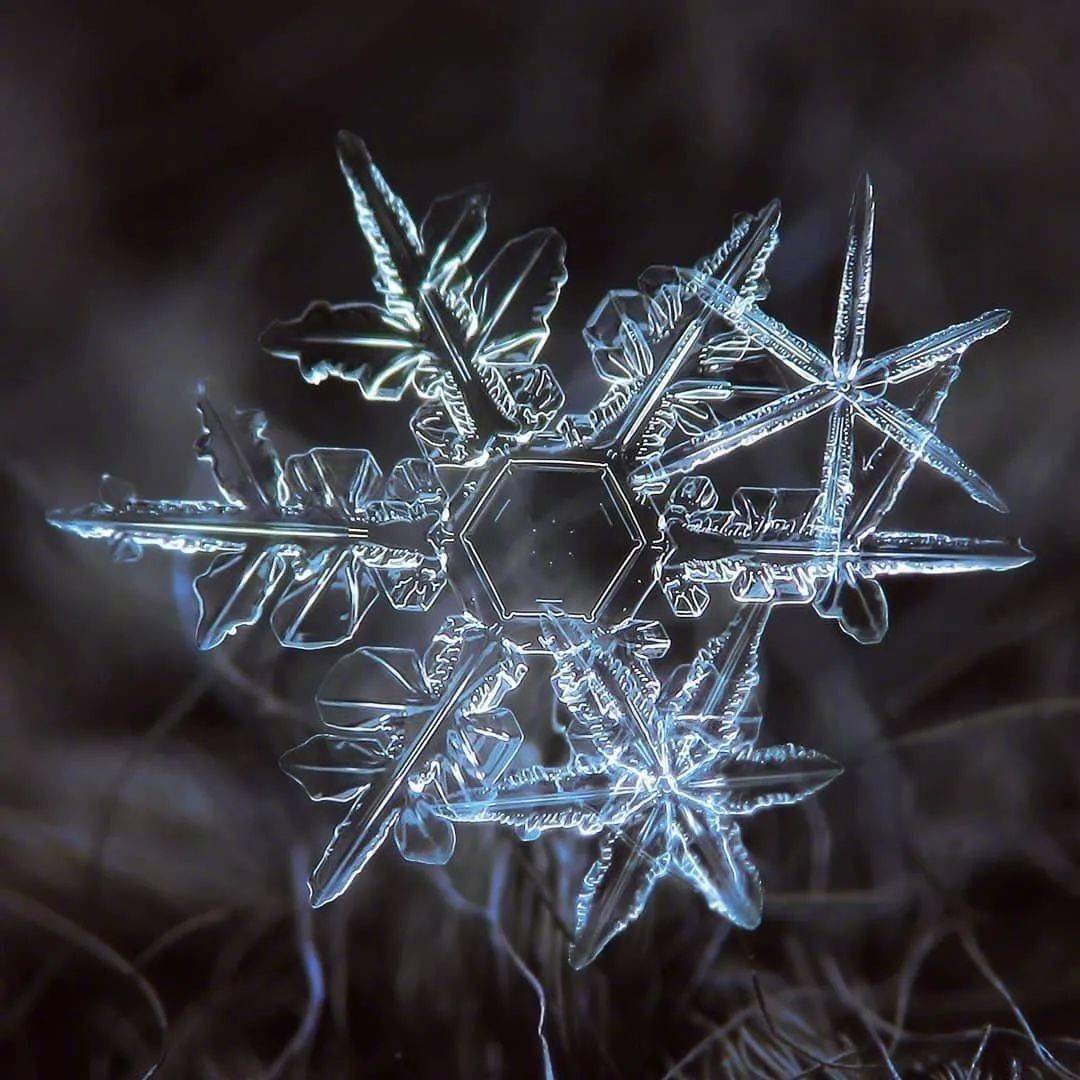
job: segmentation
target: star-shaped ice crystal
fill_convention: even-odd
[[[672,873],[693,884],[714,910],[740,927],[753,928],[760,920],[763,900],[759,875],[742,842],[738,819],[773,805],[794,803],[820,790],[842,770],[823,754],[788,744],[755,749],[760,720],[750,704],[757,677],[758,644],[770,610],[764,604],[742,607],[723,634],[709,641],[692,662],[676,670],[662,687],[642,651],[641,623],[607,635],[591,634],[580,621],[559,617],[544,619],[545,643],[555,659],[554,685],[573,717],[569,731],[576,753],[564,767],[533,767],[510,776],[488,792],[467,791],[453,795],[438,812],[455,821],[497,821],[511,826],[528,838],[552,828],[601,833],[600,854],[586,874],[579,894],[571,963],[582,968],[642,912],[657,880]],[[651,653],[660,651],[662,639],[653,634]]]
[[[853,200],[831,357],[763,312],[754,300],[738,294],[722,281],[710,281],[697,269],[683,271],[686,279],[696,285],[699,296],[756,345],[764,349],[802,382],[801,386],[668,449],[638,468],[639,478],[670,477],[692,471],[736,449],[750,444],[829,409],[830,442],[850,446],[850,431],[856,416],[961,486],[976,500],[1004,513],[1006,507],[994,490],[923,422],[885,397],[889,388],[926,373],[962,355],[973,343],[1001,329],[1009,320],[1009,311],[993,310],[872,358],[864,358],[864,344],[870,293],[874,215],[873,190],[868,176],[858,186]],[[845,455],[827,480],[830,512],[839,517],[850,494],[850,454]]]

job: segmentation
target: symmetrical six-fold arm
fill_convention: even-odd
[[[335,664],[316,698],[324,730],[285,755],[281,765],[314,798],[348,805],[310,884],[315,905],[339,897],[389,836],[409,860],[444,864],[454,852],[454,822],[499,821],[531,839],[552,828],[600,835],[600,855],[582,882],[571,960],[583,966],[642,911],[657,879],[672,873],[696,887],[713,909],[741,927],[757,926],[763,905],[759,877],[741,842],[738,817],[810,796],[840,772],[825,755],[789,744],[757,749],[759,643],[769,615],[779,604],[810,604],[860,642],[880,642],[889,622],[880,576],[1009,569],[1031,559],[1019,542],[882,530],[879,526],[921,460],[982,502],[1003,511],[1001,499],[934,431],[967,347],[1005,325],[1008,314],[998,310],[869,359],[864,358],[874,214],[870,181],[860,183],[853,204],[831,356],[763,313],[766,263],[778,239],[779,205],[738,219],[727,242],[692,268],[653,267],[633,289],[610,292],[587,325],[584,336],[607,391],[589,414],[566,415],[557,379],[538,359],[565,275],[563,242],[553,230],[538,230],[507,244],[475,279],[468,265],[486,230],[487,197],[473,190],[435,200],[419,227],[355,137],[342,134],[338,154],[372,258],[381,303],[313,304],[297,319],[273,324],[262,339],[269,353],[297,362],[305,380],[352,380],[369,401],[421,398],[411,426],[423,457],[398,462],[385,479],[367,450],[319,448],[280,461],[258,412],[221,416],[200,391],[199,455],[211,464],[223,501],[140,500],[131,487],[106,476],[99,501],[50,520],[77,535],[108,540],[119,560],[137,559],[146,545],[214,557],[196,579],[199,647],[212,648],[265,615],[282,646],[315,649],[347,643],[380,596],[399,611],[429,611],[448,581],[463,610],[445,619],[424,656],[397,647],[360,648]],[[712,479],[694,471],[819,413],[828,416],[820,483],[815,489],[739,487],[723,508]],[[502,704],[538,651],[552,657],[554,690],[570,715],[566,764],[508,772],[524,737],[516,716]],[[677,617],[702,617],[713,585],[726,584],[738,606],[727,627],[661,685],[651,665],[669,645],[661,625],[635,617],[657,583]],[[908,408],[888,397],[893,386],[921,383]],[[856,420],[875,438],[867,453],[856,450]]]

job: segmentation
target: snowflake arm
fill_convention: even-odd
[[[607,761],[578,756],[566,765],[554,767],[535,766],[509,775],[493,790],[463,790],[450,797],[438,812],[449,820],[457,822],[493,822],[511,827],[525,839],[534,839],[546,831],[554,829],[576,829],[587,835],[624,820],[633,810],[638,791],[637,777],[631,769],[619,774],[614,783],[612,767]]]
[[[871,534],[879,527],[886,514],[892,509],[914,471],[918,460],[892,439],[883,439],[861,465],[854,488],[846,522],[849,534],[857,538]],[[920,391],[911,408],[912,414],[926,426],[935,427],[938,416],[960,372],[959,360],[954,358],[935,370]]]
[[[948,327],[900,348],[883,353],[867,362],[863,375],[866,382],[879,375],[885,382],[895,385],[935,368],[943,363],[956,360],[974,343],[1003,329],[1009,322],[1012,313],[1003,309],[994,309],[971,320]]]
[[[681,806],[676,832],[678,841],[676,867],[680,875],[702,895],[711,910],[740,928],[754,930],[760,924],[763,906],[763,890],[760,875],[744,845],[739,826],[735,823],[692,806]]]
[[[643,760],[656,755],[655,701],[661,687],[648,658],[663,655],[668,647],[667,635],[658,624],[629,621],[604,636],[590,630],[579,620],[551,614],[541,618],[542,642],[556,662],[552,680],[560,699],[572,714],[571,739],[581,736],[611,759]]]
[[[857,374],[863,355],[870,297],[875,207],[871,179],[865,174],[856,188],[850,208],[848,237],[835,325],[832,352],[832,372],[836,379],[852,379]]]
[[[591,414],[578,420],[577,437],[586,437],[591,444],[609,446],[631,465],[659,451],[673,429],[689,431],[715,422],[710,404],[730,398],[741,389],[724,377],[747,356],[749,344],[744,335],[726,328],[697,294],[697,283],[675,268],[653,267],[640,276],[637,291],[619,290],[607,294],[583,332],[599,375],[610,384],[608,394]],[[757,214],[740,216],[724,245],[700,261],[695,271],[701,281],[717,280],[743,298],[761,298],[766,294],[765,265],[777,241],[780,206],[774,200]]]
[[[759,749],[742,749],[736,753],[723,753],[692,768],[685,776],[684,783],[687,790],[700,797],[710,810],[720,815],[746,816],[768,807],[799,802],[820,790],[839,775],[838,766],[822,753],[786,743]]]
[[[815,489],[739,488],[732,494],[731,509],[721,511],[714,483],[707,477],[688,478],[676,489],[665,511],[665,529],[672,548],[662,570],[661,585],[677,615],[687,607],[696,587],[717,583],[729,584],[734,599],[750,603],[808,602],[813,596],[816,579],[831,569],[833,556],[819,545],[816,513],[822,495]],[[700,613],[707,602],[707,593],[690,608],[690,614]]]
[[[362,790],[351,773],[345,777],[345,790],[335,797],[354,800],[311,877],[311,896],[316,907],[331,902],[344,892],[393,830],[400,854],[413,861],[445,863],[455,847],[453,826],[434,812],[437,805],[476,786],[489,785],[506,769],[521,742],[521,732],[510,710],[497,708],[502,698],[524,676],[524,665],[504,643],[474,622],[452,619],[422,661],[411,649],[363,648],[340,661],[329,673],[317,698],[324,724],[357,740],[353,743],[306,745],[306,753],[289,752],[281,764],[314,798],[323,797],[326,770],[309,751],[324,754],[329,746],[362,772]],[[365,744],[375,739],[376,754]]]
[[[753,445],[823,411],[836,399],[829,387],[814,383],[804,386],[791,393],[767,402],[682,443],[677,444],[639,466],[630,475],[635,486],[653,485],[666,486],[672,479],[704,467],[736,449]]]
[[[492,446],[523,441],[549,425],[562,403],[562,393],[549,369],[534,362],[549,333],[547,321],[565,281],[564,243],[554,230],[539,229],[507,244],[474,283],[466,266],[486,230],[487,197],[473,190],[435,201],[420,229],[375,165],[362,141],[344,132],[339,138],[339,159],[353,197],[358,223],[371,249],[383,305],[315,303],[297,320],[274,323],[263,336],[263,345],[271,354],[298,362],[305,378],[318,384],[330,375],[357,383],[367,398],[398,400],[411,385],[427,400],[413,426],[423,451],[440,462],[478,464]]]
[[[931,430],[906,411],[883,398],[876,398],[867,393],[861,393],[853,398],[853,404],[859,415],[886,436],[900,444],[906,451],[957,483],[977,501],[1001,513],[1007,513],[1007,505],[987,482]]]
[[[589,964],[615,936],[637,919],[644,909],[656,883],[668,872],[671,859],[669,831],[666,820],[669,810],[655,801],[646,812],[638,815],[621,829],[608,832],[603,836],[598,857],[584,877],[576,904],[575,932],[570,948],[569,959],[572,966],[580,970]]]
[[[84,537],[107,540],[120,561],[137,559],[147,545],[188,554],[213,553],[217,557],[194,582],[199,606],[198,645],[212,649],[240,627],[257,623],[269,606],[274,633],[286,647],[319,648],[349,640],[380,592],[395,606],[414,611],[429,608],[445,582],[440,527],[445,496],[431,468],[424,462],[402,461],[385,481],[369,451],[317,448],[281,461],[267,436],[262,413],[237,411],[234,423],[217,411],[203,394],[198,403],[204,426],[195,449],[211,466],[223,501],[138,499],[131,487],[107,477],[100,501],[74,511],[53,511],[49,520],[58,527]]]
[[[854,408],[845,398],[834,401],[830,410],[820,482],[820,494],[815,528],[818,548],[827,551],[838,547],[852,494],[852,472],[854,461]]]
[[[757,304],[738,294],[726,284],[710,281],[697,271],[691,275],[701,297],[728,322],[803,380],[811,382],[827,379],[834,367],[822,351],[764,312]]]
[[[667,680],[661,695],[661,703],[675,732],[707,739],[711,750],[729,750],[754,741],[757,732],[748,733],[742,721],[752,694],[759,682],[759,653],[762,636],[772,610],[769,604],[743,606],[737,610],[722,633],[707,642],[688,666],[677,669]]]
[[[827,493],[811,489],[737,489],[730,510],[720,510],[714,486],[706,477],[688,479],[675,491],[665,513],[665,530],[672,546],[661,573],[661,585],[676,614],[701,612],[708,600],[707,586],[725,583],[735,599],[755,604],[814,602],[819,615],[839,619],[843,630],[864,643],[879,641],[887,629],[887,612],[877,577],[1013,569],[1031,561],[1031,553],[1017,540],[954,537],[939,533],[885,532],[877,526],[911,469],[904,465],[906,454],[875,457],[873,469],[859,472],[851,505],[841,528],[829,539],[821,524]]]
[[[855,376],[862,361],[870,297],[874,217],[874,206],[871,182],[865,175],[853,198],[850,209],[848,238],[836,315],[832,355],[832,370],[834,379],[849,380]],[[854,409],[847,397],[839,397],[831,407],[820,485],[821,497],[817,526],[819,546],[826,548],[837,545],[844,523],[852,493],[851,475],[854,462]]]

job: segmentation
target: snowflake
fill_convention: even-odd
[[[373,260],[379,303],[311,304],[298,318],[272,324],[261,340],[268,353],[296,363],[306,380],[346,379],[371,402],[419,397],[411,428],[422,456],[398,461],[385,477],[367,449],[315,448],[280,461],[259,411],[218,412],[200,390],[198,455],[211,466],[221,500],[147,500],[124,483],[105,476],[98,502],[49,516],[63,530],[108,542],[121,562],[154,547],[212,559],[195,579],[198,645],[208,649],[265,617],[282,647],[320,649],[350,642],[379,598],[400,612],[427,612],[445,588],[461,605],[432,635],[428,650],[364,647],[337,661],[316,697],[324,730],[284,756],[282,766],[312,797],[349,805],[310,883],[316,905],[339,897],[390,836],[406,860],[444,864],[454,852],[454,821],[499,821],[530,837],[554,828],[600,835],[600,855],[582,884],[572,957],[583,965],[641,912],[656,881],[670,873],[689,881],[718,913],[747,928],[761,919],[760,881],[739,836],[738,819],[763,807],[800,800],[830,782],[839,768],[821,754],[789,745],[756,750],[759,641],[771,611],[787,603],[809,604],[861,642],[880,641],[888,625],[880,576],[1012,568],[1031,558],[1019,542],[880,529],[919,460],[959,483],[976,499],[1001,511],[998,495],[935,433],[936,420],[969,345],[1003,327],[1008,313],[997,311],[864,360],[874,209],[869,180],[855,196],[831,359],[762,312],[766,264],[778,240],[779,204],[737,218],[728,240],[692,267],[650,267],[634,289],[609,292],[584,328],[585,341],[606,390],[590,412],[569,415],[554,372],[538,361],[565,276],[563,240],[546,228],[512,240],[476,276],[469,266],[486,230],[488,199],[475,189],[435,200],[419,227],[356,137],[342,134],[338,156]],[[820,481],[816,489],[738,487],[723,510],[713,477],[686,474],[819,413],[829,416]],[[566,764],[508,773],[525,735],[503,699],[518,686],[536,652],[553,658],[555,692],[569,713]],[[701,618],[718,583],[738,602],[726,629],[661,685],[651,663],[668,651],[665,631],[636,615],[657,584],[677,618]],[[909,380],[922,384],[909,407],[885,394]],[[860,459],[855,442],[857,418],[879,441]]]
[[[868,360],[863,355],[871,281],[874,205],[871,182],[865,177],[853,200],[831,358],[762,311],[753,300],[699,268],[682,275],[689,285],[733,327],[796,375],[805,385],[693,437],[687,444],[664,451],[644,468],[665,477],[691,471],[739,447],[749,445],[828,409],[832,466],[823,489],[827,527],[840,519],[850,493],[851,427],[857,415],[912,455],[961,485],[974,499],[1004,513],[1006,506],[990,486],[928,427],[909,412],[894,405],[884,396],[889,387],[908,381],[962,355],[970,345],[1004,327],[1010,316],[1006,310],[994,310]]]
[[[608,634],[590,633],[580,621],[561,617],[545,618],[543,640],[554,659],[557,694],[572,713],[572,740],[580,749],[564,767],[536,767],[513,775],[480,794],[464,788],[449,798],[440,812],[455,821],[494,821],[514,827],[527,839],[554,828],[602,833],[600,855],[586,874],[578,900],[571,961],[577,968],[591,962],[608,941],[641,913],[657,880],[672,872],[694,885],[714,910],[742,928],[755,928],[761,919],[762,897],[759,875],[742,843],[738,819],[770,806],[796,802],[819,790],[839,774],[839,767],[822,754],[792,745],[754,749],[761,718],[745,708],[757,681],[756,656],[770,607],[745,605],[722,635],[711,640],[690,664],[677,669],[661,687],[641,649],[622,635],[640,629],[632,624]],[[653,655],[667,643],[653,634]]]

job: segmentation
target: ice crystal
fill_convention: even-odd
[[[471,619],[453,617],[436,636],[422,660],[412,649],[365,647],[341,659],[329,673],[316,698],[322,720],[333,733],[317,734],[285,755],[281,766],[316,800],[352,801],[311,879],[311,893],[316,906],[337,898],[360,871],[392,830],[400,854],[413,861],[444,864],[454,852],[454,828],[434,813],[452,795],[491,785],[506,768],[522,741],[521,730],[511,710],[499,707],[502,697],[520,681],[526,669],[514,650],[496,634]]]
[[[335,663],[316,698],[323,729],[283,757],[282,766],[312,797],[349,807],[311,879],[316,905],[339,897],[390,835],[405,859],[441,864],[452,856],[457,821],[500,821],[532,838],[552,828],[600,835],[600,854],[582,885],[572,959],[583,965],[641,912],[655,883],[669,873],[690,882],[715,910],[745,928],[761,919],[760,881],[740,838],[738,818],[818,791],[839,771],[825,755],[793,746],[757,748],[759,645],[769,614],[789,603],[809,604],[862,643],[879,641],[888,627],[882,576],[1009,569],[1031,558],[1020,542],[881,529],[919,461],[958,483],[976,500],[1002,511],[1001,499],[936,433],[936,421],[969,346],[1004,326],[1009,314],[997,310],[873,357],[864,358],[875,209],[869,179],[855,191],[832,349],[828,356],[764,313],[767,262],[779,239],[779,203],[737,218],[727,240],[691,267],[654,267],[601,301],[583,334],[605,391],[588,413],[567,414],[555,374],[538,360],[565,276],[563,240],[548,228],[511,240],[479,271],[471,264],[487,228],[488,198],[475,189],[435,200],[419,225],[355,136],[342,134],[337,150],[361,231],[372,253],[378,302],[313,303],[295,319],[273,323],[261,338],[268,353],[297,363],[304,379],[352,381],[369,402],[419,398],[411,425],[421,456],[398,461],[384,477],[369,450],[317,447],[280,461],[259,411],[218,411],[201,391],[198,455],[212,467],[221,500],[139,499],[130,485],[106,476],[97,503],[50,515],[53,524],[83,537],[106,540],[122,562],[151,546],[212,560],[196,576],[199,647],[210,648],[265,617],[283,647],[315,649],[346,644],[379,597],[401,612],[426,612],[445,588],[461,607],[433,633],[426,653],[388,646],[363,647]],[[723,496],[700,468],[818,414],[828,417],[820,480],[816,488],[740,487]],[[504,701],[537,651],[553,658],[555,691],[569,713],[567,764],[509,773],[524,732]],[[669,646],[662,626],[636,617],[657,584],[677,618],[701,618],[713,586],[726,585],[737,604],[726,629],[662,683],[653,666]],[[864,455],[856,447],[856,422],[877,440]],[[918,390],[909,406],[889,395],[906,382]]]
[[[579,896],[571,962],[579,967],[591,962],[608,941],[641,913],[657,880],[674,873],[696,887],[712,909],[743,928],[754,928],[761,919],[762,895],[758,873],[743,845],[737,820],[770,806],[797,802],[828,784],[840,768],[822,754],[792,745],[755,748],[761,718],[745,709],[757,680],[758,645],[770,608],[745,605],[722,635],[711,640],[690,664],[677,669],[662,686],[632,642],[618,641],[619,634],[593,635],[578,620],[546,618],[543,639],[554,659],[556,692],[572,714],[577,744],[589,746],[560,768],[535,767],[513,775],[485,792],[458,791],[439,812],[456,821],[490,821],[512,826],[528,839],[550,828],[602,833],[599,857],[586,873]]]
[[[382,305],[313,303],[298,320],[272,324],[261,341],[272,354],[297,361],[305,379],[316,384],[331,375],[356,382],[367,398],[398,400],[410,385],[427,400],[413,419],[413,431],[424,451],[436,461],[478,465],[494,448],[506,449],[547,427],[562,405],[563,395],[550,369],[533,362],[548,337],[547,319],[566,279],[563,241],[552,229],[539,229],[506,244],[474,282],[467,264],[486,231],[487,197],[473,190],[435,200],[418,229],[404,203],[394,194],[359,139],[344,132],[339,138],[339,159],[353,197],[358,222],[371,248]]]
[[[799,388],[694,436],[686,444],[667,450],[642,467],[644,472],[666,478],[694,470],[737,448],[749,445],[828,409],[832,465],[822,490],[827,524],[840,518],[850,494],[851,430],[856,415],[912,455],[961,485],[975,499],[1003,513],[1007,508],[993,489],[922,421],[886,398],[887,389],[926,373],[962,355],[973,343],[1000,330],[1009,321],[1008,311],[993,310],[872,358],[864,359],[864,342],[870,295],[874,217],[873,191],[869,178],[864,178],[854,196],[831,355],[824,353],[763,312],[754,301],[699,268],[680,274],[702,299],[752,343],[764,349],[803,383]]]
[[[274,603],[270,621],[282,646],[320,648],[349,640],[380,592],[400,610],[426,610],[444,585],[443,558],[438,532],[445,495],[432,467],[423,459],[402,460],[384,480],[372,455],[366,450],[318,448],[291,457],[283,465],[266,434],[262,413],[237,410],[232,419],[221,416],[201,393],[198,404],[204,426],[195,448],[210,465],[224,502],[138,499],[130,485],[103,477],[100,501],[74,511],[53,513],[52,522],[83,537],[109,540],[119,561],[137,560],[147,545],[188,553],[215,553],[215,559],[195,580],[199,611],[197,638],[200,648],[213,648],[240,627],[257,623],[268,603]]]
[[[853,468],[850,417],[835,412],[831,421],[818,489],[740,488],[733,493],[731,509],[720,509],[714,483],[707,477],[689,477],[678,485],[666,508],[664,525],[672,552],[662,572],[662,586],[677,613],[699,614],[708,598],[702,586],[724,582],[738,601],[812,603],[822,616],[837,619],[848,634],[864,643],[880,642],[888,626],[887,604],[877,577],[1012,569],[1031,560],[1031,554],[1018,541],[956,537],[938,533],[884,532],[879,523],[896,501],[913,470],[916,459],[894,441],[886,440],[862,464]],[[910,412],[915,421],[930,429],[959,369],[955,359],[930,377]]]

